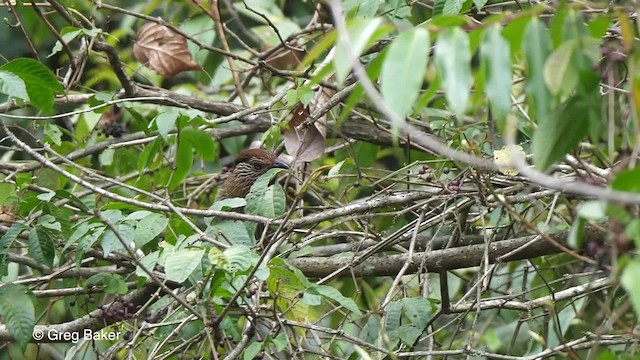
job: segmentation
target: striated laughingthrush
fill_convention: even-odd
[[[234,166],[229,176],[224,182],[218,192],[216,198],[217,201],[229,198],[245,198],[254,182],[262,175],[272,168],[283,168],[287,169],[288,165],[282,161],[277,159],[275,154],[262,148],[248,149],[241,152],[236,158]]]

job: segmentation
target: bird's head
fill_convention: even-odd
[[[272,168],[288,168],[287,164],[276,158],[275,154],[264,149],[257,148],[255,149],[247,149],[240,153],[236,158],[235,163],[230,175],[223,184],[217,196],[217,200],[221,200],[226,198],[241,197],[245,197],[253,184],[258,178]]]

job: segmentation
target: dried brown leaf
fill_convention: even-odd
[[[274,68],[280,70],[291,70],[296,68],[300,64],[304,57],[305,53],[301,51],[296,51],[288,49],[281,49],[270,56],[264,61]]]
[[[194,61],[188,49],[186,38],[165,26],[154,22],[150,22],[143,25],[139,30],[137,34],[138,39],[133,48],[134,57],[141,63],[165,77],[172,77],[181,72],[193,70],[202,70],[201,66]]]
[[[326,127],[326,114],[320,117],[310,125],[304,124],[304,120],[308,118],[310,114],[327,102],[331,96],[330,90],[325,89],[321,87],[317,91],[312,102],[306,107],[299,103],[294,109],[292,119],[289,121],[288,126],[284,133],[284,139],[286,151],[299,161],[309,162],[321,157],[324,153],[326,136],[327,132]]]

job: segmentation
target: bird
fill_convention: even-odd
[[[223,183],[216,196],[216,201],[232,198],[243,198],[248,194],[251,187],[258,178],[272,168],[279,168],[288,169],[289,167],[286,163],[278,159],[274,153],[262,148],[245,149],[237,156],[231,173]]]

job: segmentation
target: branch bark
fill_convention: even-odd
[[[406,272],[407,274],[422,271],[434,272],[472,267],[480,265],[484,256],[485,244],[479,244],[432,251],[415,253],[410,259],[407,254],[389,255],[381,255],[369,258],[360,264],[352,268],[350,272],[343,272],[340,276],[344,277],[389,276],[395,276],[407,261],[411,262]],[[537,257],[561,252],[558,248],[538,236],[533,235],[506,240],[494,242],[489,245],[488,254],[490,263],[501,262],[507,262]],[[325,277],[342,267],[349,265],[355,257],[310,257],[306,258],[289,259],[288,263],[302,271],[307,277],[318,278]],[[601,241],[605,239],[607,233],[603,230],[595,227],[587,227],[582,242]],[[566,245],[568,230],[550,234],[551,238],[562,244]]]

